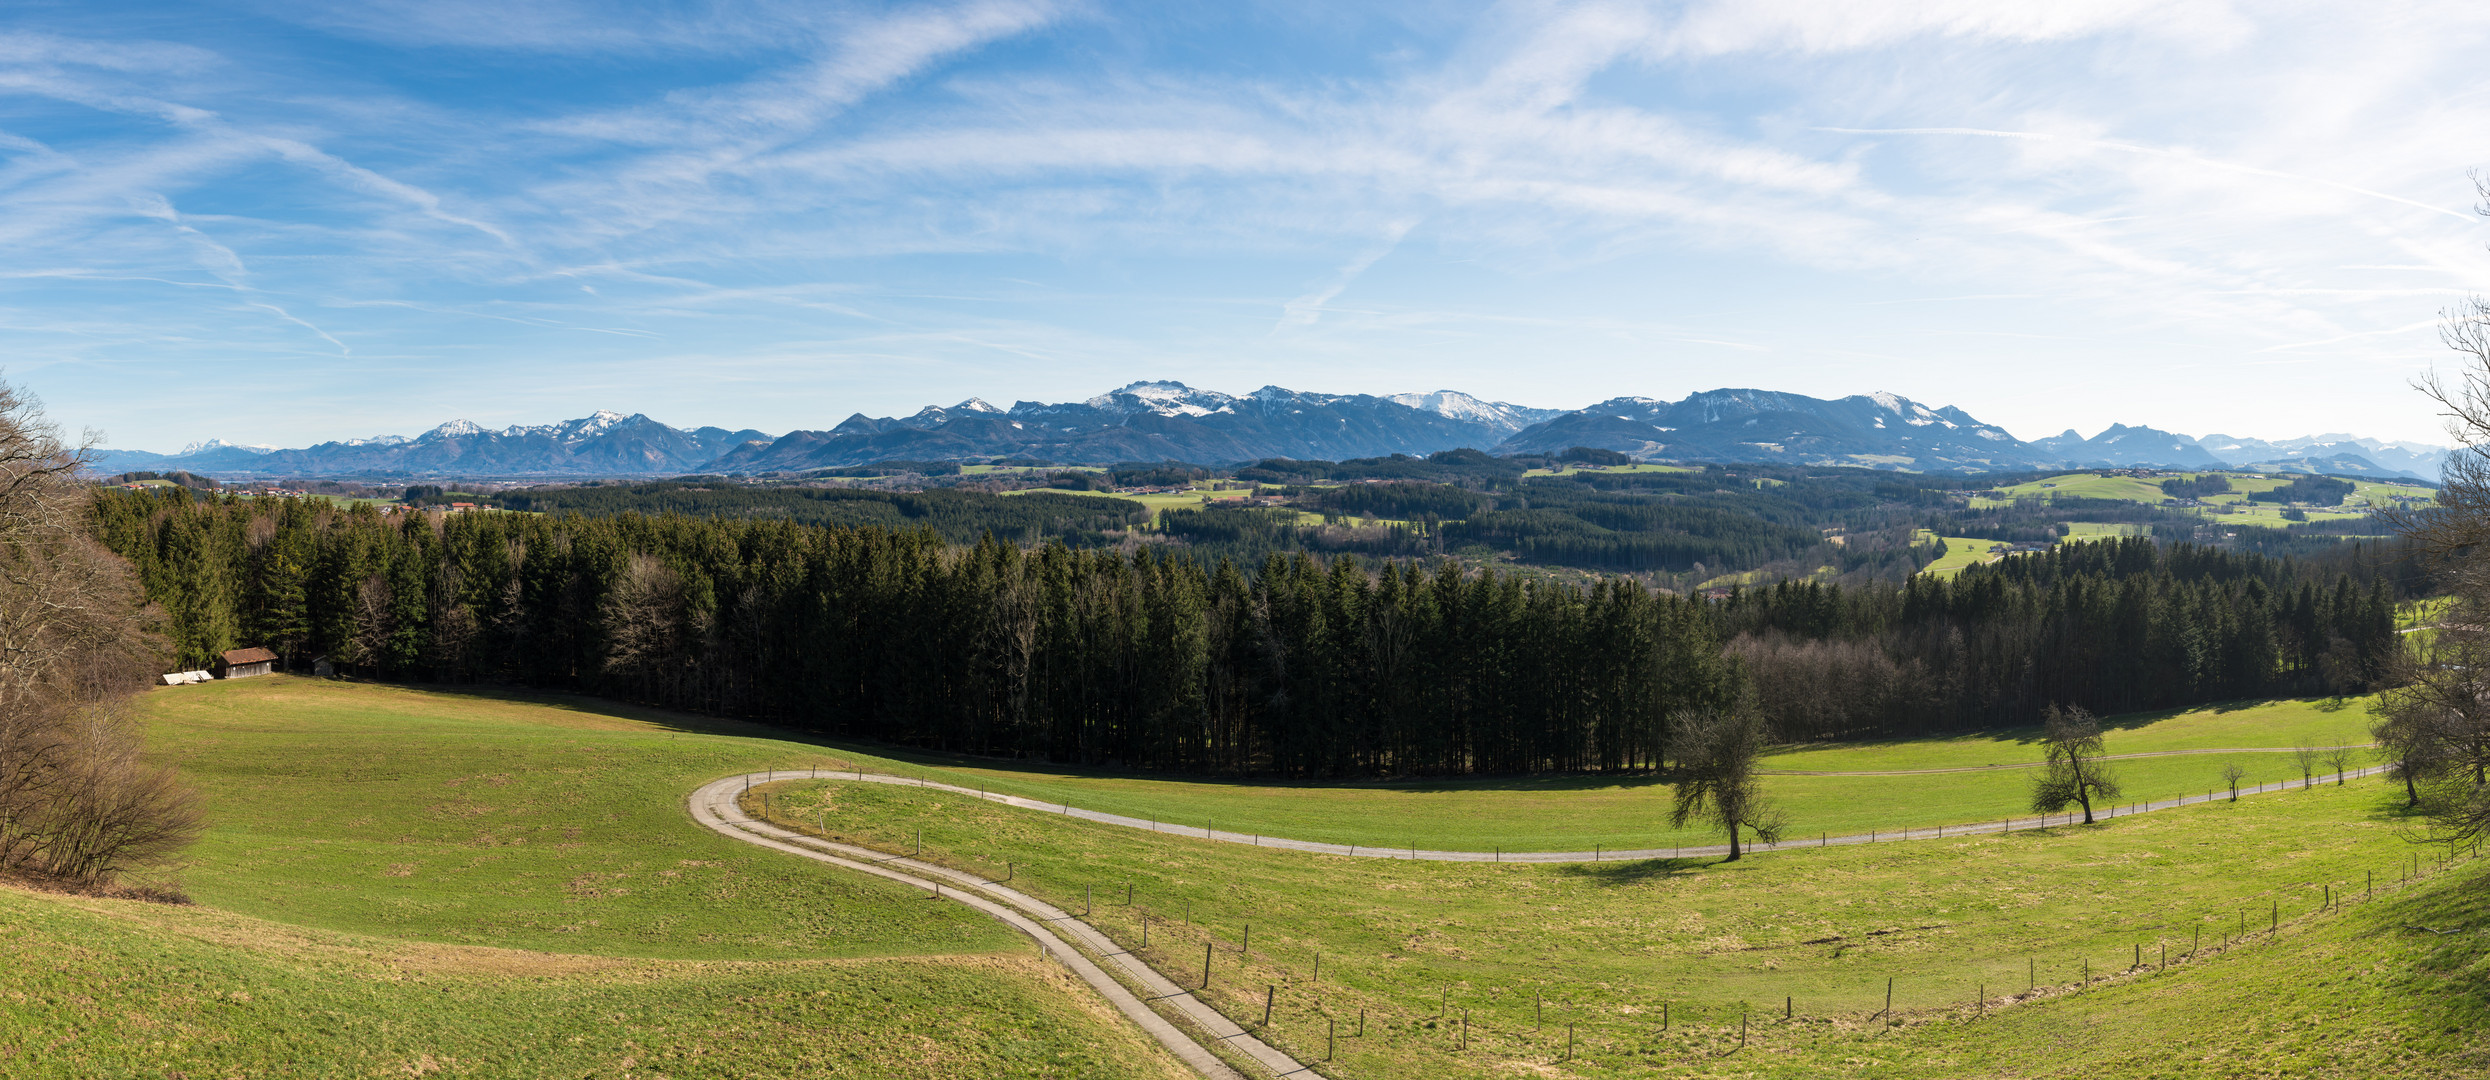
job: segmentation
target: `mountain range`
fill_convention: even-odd
[[[646,417],[604,411],[560,424],[494,430],[456,420],[414,437],[380,436],[285,450],[212,440],[172,454],[104,450],[97,457],[100,472],[185,470],[228,479],[317,476],[506,478],[797,473],[891,461],[1022,459],[1071,464],[1158,461],[1228,464],[1276,457],[1334,460],[1471,447],[1499,455],[1560,454],[1574,446],[1620,451],[1641,460],[1830,465],[1932,472],[1981,473],[2071,467],[2233,468],[2436,479],[2444,448],[2328,434],[2275,442],[2214,434],[2201,438],[2119,423],[2088,439],[2073,431],[2027,443],[1952,406],[1935,408],[1884,392],[1833,399],[1754,389],[1707,390],[1678,401],[1623,396],[1573,411],[1525,407],[1446,390],[1385,396],[1321,394],[1268,386],[1241,397],[1167,381],[1140,381],[1077,403],[1019,401],[1006,410],[976,398],[898,418],[852,415],[833,427],[772,436],[753,429],[676,429]]]
[[[97,453],[96,469],[107,472],[184,470],[220,478],[456,475],[461,477],[642,475],[679,473],[767,435],[755,430],[729,431],[719,428],[676,429],[637,413],[629,416],[601,410],[589,416],[556,424],[487,429],[465,420],[447,422],[413,438],[391,435],[328,442],[301,449],[279,449],[211,440],[170,455],[108,450]]]

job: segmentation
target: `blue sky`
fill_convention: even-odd
[[[0,36],[0,364],[68,426],[101,429],[116,448],[167,450],[207,437],[282,445],[423,429],[448,418],[536,424],[606,409],[776,432],[961,400],[1076,399],[1143,377],[1240,392],[1267,384],[1346,393],[1452,389],[1543,407],[1743,385],[1829,396],[1883,390],[1964,409],[2028,438],[2122,422],[2271,438],[2326,431],[2432,440],[2438,427],[2406,383],[2449,357],[2436,341],[2435,313],[2490,281],[2469,169],[2490,165],[2490,8],[2479,4],[1737,0],[1696,4],[1123,4],[1022,0],[914,5],[407,0],[383,3],[20,3]]]

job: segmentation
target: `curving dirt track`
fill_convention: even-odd
[[[1182,1017],[1191,1028],[1221,1042],[1276,1076],[1314,1076],[1311,1067],[1268,1045],[1128,953],[1105,936],[1064,911],[1005,886],[944,867],[792,832],[749,818],[737,804],[740,793],[754,783],[804,778],[812,773],[797,771],[747,774],[719,779],[696,790],[689,798],[690,815],[703,826],[737,840],[921,888],[934,897],[966,904],[1030,936],[1053,958],[1064,963],[1142,1029],[1202,1075],[1220,1080],[1243,1080],[1240,1074],[1185,1030],[1150,1008],[1141,995]],[[1099,963],[1102,959],[1140,989],[1139,995]]]
[[[751,785],[781,780],[822,779],[923,788],[1100,823],[1222,842],[1331,855],[1435,861],[1557,863],[1726,855],[1726,845],[1587,852],[1479,852],[1339,845],[1181,826],[901,776],[844,771],[792,770],[729,776],[702,786],[689,797],[690,814],[700,824],[729,837],[796,856],[905,883],[938,898],[965,903],[1030,936],[1144,1030],[1202,1075],[1220,1080],[1244,1080],[1239,1073],[1207,1048],[1203,1038],[1222,1043],[1275,1076],[1317,1076],[1312,1067],[1270,1046],[1069,913],[1004,885],[942,866],[781,829],[744,815],[737,800]],[[1748,851],[1930,839],[2067,825],[2080,820],[2078,814],[1820,838],[1817,844],[1749,845]],[[2099,809],[2094,816],[2104,820],[2227,798],[2227,792]],[[2332,776],[2300,782],[2274,783],[2239,792],[2241,797],[2330,783]],[[2121,756],[2140,757],[2244,751],[2184,750]],[[2344,774],[2346,779],[2376,775],[2388,767],[2376,766]],[[1188,1026],[1180,1027],[1151,1007],[1153,1003],[1178,1015]],[[1810,775],[1908,775],[1913,773],[1835,773]],[[1916,771],[1921,772],[1983,771],[1982,767]]]

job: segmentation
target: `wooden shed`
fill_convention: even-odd
[[[224,652],[221,658],[224,678],[241,678],[268,674],[273,671],[278,656],[266,648],[249,648]]]

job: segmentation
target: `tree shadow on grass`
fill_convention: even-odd
[[[775,740],[831,747],[834,740],[801,729],[781,727],[755,721],[705,715],[570,692],[494,684],[393,682],[346,677],[315,680],[422,692],[451,697],[463,697],[502,703],[523,704],[588,716],[607,717],[647,724],[663,733],[704,734]],[[312,681],[310,676],[293,676]]]
[[[1558,864],[1554,871],[1557,875],[1589,880],[1604,885],[1620,886],[1641,884],[1654,881],[1671,880],[1702,871],[1743,869],[1747,862],[1730,863],[1722,856],[1706,857],[1675,857],[1624,861]]]
[[[1033,758],[990,757],[874,743],[858,739],[823,740],[829,745],[850,746],[905,763],[925,766],[1007,771],[1035,778],[1071,780],[1145,780],[1191,785],[1205,788],[1363,790],[1424,794],[1456,793],[1470,791],[1527,792],[1564,792],[1612,789],[1668,789],[1671,779],[1653,772],[1474,776],[1443,778],[1419,777],[1356,777],[1294,778],[1263,775],[1210,775],[1122,768],[1111,765],[1066,763]]]

